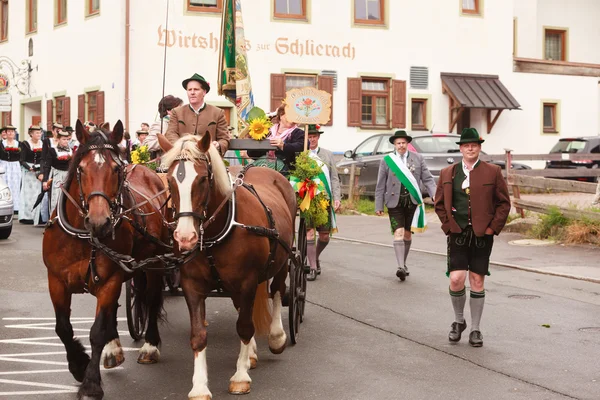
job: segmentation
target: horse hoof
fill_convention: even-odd
[[[111,369],[120,366],[125,361],[125,357],[122,353],[120,354],[107,356],[104,360],[104,361],[103,365],[105,369]]]
[[[230,382],[229,389],[229,393],[232,394],[239,395],[246,394],[250,393],[251,389],[250,386],[250,382]]]
[[[286,349],[287,345],[287,340],[282,344],[284,345],[277,349],[274,349],[270,347],[269,348],[272,354],[278,355],[282,353]]]
[[[257,366],[258,361],[257,358],[254,358],[250,357],[250,365],[251,363],[250,369],[255,369]]]
[[[209,324],[205,319],[203,322],[204,327],[208,327],[209,325]]]
[[[140,354],[137,360],[138,365],[139,364],[154,364],[158,362],[158,354],[156,353],[144,353]]]

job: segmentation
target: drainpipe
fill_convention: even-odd
[[[129,133],[129,105],[130,101],[129,92],[129,83],[130,73],[129,71],[130,67],[129,63],[130,57],[130,0],[126,0],[126,5],[125,38],[125,128]]]

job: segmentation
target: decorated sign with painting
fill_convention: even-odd
[[[8,78],[7,76],[1,73],[0,74],[0,93],[4,93],[4,92],[8,91],[8,87],[9,83]]]
[[[292,89],[286,93],[285,104],[286,104],[285,113],[288,119],[299,124],[325,124],[330,121],[331,111],[331,94],[313,87],[304,87],[306,88]]]

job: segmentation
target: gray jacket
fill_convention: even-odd
[[[333,197],[333,201],[337,200],[341,200],[341,192],[339,176],[337,171],[336,164],[334,157],[332,152],[326,149],[319,147],[318,150],[317,155],[327,166],[329,170],[330,176],[331,185],[331,189]]]
[[[376,188],[375,193],[375,211],[383,211],[385,204],[388,208],[393,208],[398,205],[401,186],[400,181],[390,169],[383,158],[380,163]],[[434,194],[436,191],[436,185],[433,177],[431,173],[428,169],[422,155],[409,151],[407,158],[407,165],[409,169],[413,169],[412,173],[419,186],[419,191],[422,183],[427,188],[428,192]],[[416,199],[411,194],[411,199],[414,204],[418,203]]]

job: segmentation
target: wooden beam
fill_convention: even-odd
[[[597,185],[596,183],[583,182],[572,180],[568,180],[554,179],[541,177],[521,175],[513,171],[507,178],[508,184],[511,185],[542,189],[546,191],[548,190],[570,192],[575,192],[595,194]]]
[[[513,60],[513,68],[514,72],[529,73],[537,73],[559,75],[585,76],[600,77],[600,64],[575,63],[574,62],[535,59],[520,58],[515,57]]]
[[[521,170],[517,170],[519,175],[534,176],[538,176],[556,178],[565,178],[588,177],[600,177],[600,169],[594,169],[582,168],[580,169],[541,169]]]
[[[542,203],[519,199],[514,199],[512,203],[516,207],[526,209],[538,213],[549,214],[551,208],[558,208],[563,215],[568,218],[573,219],[588,219],[596,221],[600,221],[600,213],[589,211],[580,210],[563,208],[558,206],[550,205]]]
[[[450,117],[451,115],[450,123],[450,127],[449,132],[452,132],[458,121],[462,115],[464,111],[464,110],[463,106],[456,111],[456,114],[454,118],[452,116],[453,111],[454,110],[450,109]]]
[[[504,109],[501,109],[497,110],[497,113],[493,119],[493,121],[491,117],[492,110],[488,108],[487,113],[487,131],[488,135],[492,131],[493,127],[498,119],[503,110]]]
[[[568,154],[558,153],[554,153],[550,154],[512,154],[512,161],[532,161],[536,160],[547,161],[564,161],[569,160],[573,161],[590,160],[596,161],[600,160],[600,153],[572,153]],[[505,154],[483,154],[479,157],[484,161],[501,161],[505,160]]]

